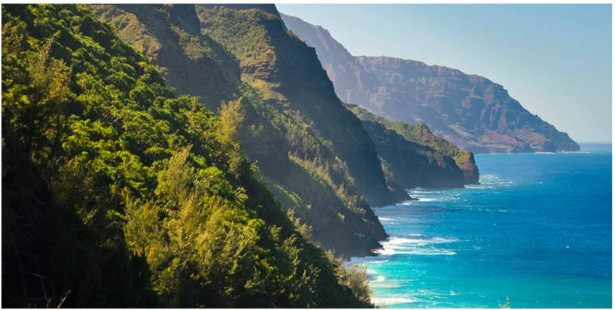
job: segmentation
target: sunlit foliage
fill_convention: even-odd
[[[2,106],[3,198],[3,306],[133,307],[154,306],[194,307],[198,306],[289,307],[369,306],[368,300],[353,279],[339,274],[340,265],[304,239],[263,184],[256,180],[254,168],[244,157],[237,141],[238,127],[244,118],[240,99],[223,104],[219,118],[207,111],[194,97],[174,96],[155,67],[141,55],[116,37],[110,27],[97,21],[87,7],[70,5],[4,5],[3,10]]]

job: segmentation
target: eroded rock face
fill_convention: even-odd
[[[466,74],[458,70],[440,66],[429,66],[421,62],[387,57],[354,57],[330,36],[329,32],[321,27],[311,25],[297,18],[282,15],[287,27],[309,45],[314,47],[323,66],[334,84],[337,95],[345,102],[362,106],[374,113],[388,119],[413,124],[424,123],[438,136],[443,138],[466,150],[479,153],[490,152],[577,151],[580,147],[565,133],[558,131],[555,127],[524,109],[519,102],[512,98],[502,86],[480,76]]]

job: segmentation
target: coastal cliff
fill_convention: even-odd
[[[559,131],[552,125],[544,121],[538,116],[530,113],[516,100],[510,96],[504,87],[478,75],[469,75],[455,69],[439,66],[430,66],[418,61],[386,57],[354,57],[322,27],[312,25],[296,17],[281,15],[290,30],[309,45],[315,48],[324,69],[335,86],[336,93],[342,101],[364,107],[373,113],[391,120],[404,122],[410,124],[426,124],[435,135],[444,139],[465,150],[479,153],[500,152],[579,151],[579,146],[567,134]]]
[[[407,198],[405,191],[397,184],[387,184],[373,143],[359,120],[341,104],[326,73],[321,67],[314,51],[288,32],[273,5],[181,5],[181,10],[175,6],[123,5],[102,5],[92,7],[99,18],[114,25],[120,37],[137,49],[147,50],[146,56],[160,68],[165,78],[178,94],[198,95],[203,104],[214,111],[220,109],[220,101],[239,100],[244,118],[240,128],[239,137],[242,150],[261,172],[262,179],[286,209],[304,236],[324,248],[334,250],[338,256],[369,255],[387,236],[369,205],[384,205]],[[194,31],[195,17],[199,20],[200,33]],[[217,84],[206,85],[213,76]],[[176,64],[184,64],[193,70]]]
[[[360,118],[375,144],[384,167],[387,172],[388,179],[409,189],[417,187],[428,188],[460,188],[467,184],[477,184],[479,175],[478,168],[475,163],[472,153],[461,150],[443,139],[435,137],[425,125],[410,125],[399,122],[392,122],[372,114],[368,111],[355,105],[347,105],[348,108]]]

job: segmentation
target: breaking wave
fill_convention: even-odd
[[[434,237],[427,237],[419,235],[415,235],[412,237],[392,237],[388,240],[382,243],[383,248],[376,250],[376,253],[383,255],[456,255],[457,253],[451,250],[432,246],[435,245],[456,242],[460,240],[450,238]]]

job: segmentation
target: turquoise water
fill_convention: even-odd
[[[492,154],[475,156],[481,175],[481,184],[453,190],[412,190],[411,195],[420,199],[374,210],[390,236],[377,258],[354,258],[350,264],[361,263],[367,265],[374,302],[380,307],[498,307],[507,303],[507,296],[512,307],[555,308],[611,307],[612,275],[611,157],[610,146],[583,146],[583,153],[531,154]]]

